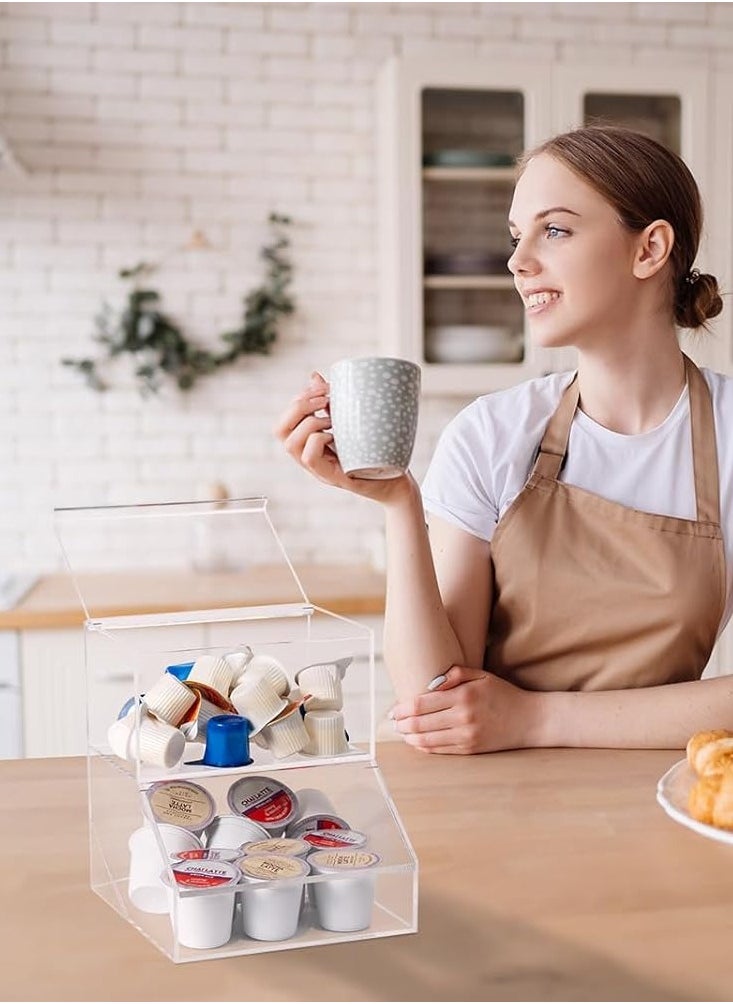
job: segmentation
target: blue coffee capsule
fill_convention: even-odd
[[[167,667],[166,668],[165,672],[169,673],[175,676],[180,680],[183,681],[187,679],[193,667],[194,663],[189,661],[188,663],[174,664]]]
[[[247,765],[253,763],[249,749],[249,734],[253,728],[249,719],[239,715],[223,714],[208,719],[206,731],[206,745],[203,759],[189,763],[220,767],[234,767]]]

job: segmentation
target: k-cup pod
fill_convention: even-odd
[[[232,677],[230,685],[230,692],[235,689],[240,682],[253,655],[252,649],[248,646],[244,646],[242,650],[227,654],[225,658],[229,664],[232,670]]]
[[[183,681],[187,679],[194,664],[193,662],[188,662],[186,663],[174,664],[167,666],[165,672],[175,676],[180,680]]]
[[[252,734],[257,734],[267,724],[279,715],[288,704],[287,699],[279,695],[270,681],[263,676],[250,678],[245,674],[236,688],[232,691],[230,699],[239,714],[247,718],[252,723]]]
[[[299,711],[298,705],[290,702],[277,718],[261,729],[260,734],[268,749],[279,759],[286,757],[302,750],[310,740]]]
[[[201,760],[187,762],[191,764],[201,764],[209,766],[222,767],[244,766],[253,763],[249,753],[249,737],[250,723],[248,719],[238,715],[220,715],[211,717],[207,724],[205,753]]]
[[[318,922],[323,929],[336,932],[349,932],[363,930],[370,926],[373,908],[376,877],[373,870],[381,860],[378,854],[362,850],[319,850],[309,855],[308,862],[313,874],[330,876],[327,880],[313,883],[309,893],[315,905]]]
[[[163,673],[146,692],[144,702],[149,712],[155,717],[176,727],[183,721],[187,713],[197,701],[197,695],[175,676],[170,673]]]
[[[295,682],[302,692],[306,695],[305,706],[306,711],[315,710],[340,710],[343,706],[343,698],[341,678],[338,670],[334,664],[318,664],[305,667],[295,674]]]
[[[108,739],[114,753],[128,760],[136,760],[149,765],[170,769],[180,763],[185,750],[185,738],[182,732],[175,727],[146,714],[141,715],[137,724],[135,720],[136,716],[134,711],[113,724],[108,731]],[[125,740],[125,730],[128,736]]]
[[[332,756],[348,752],[348,745],[345,734],[343,712],[334,710],[308,710],[303,719],[305,727],[309,737],[309,741],[303,749],[304,753],[317,756]]]
[[[171,863],[171,872],[176,888],[172,888],[168,873],[164,872],[161,878],[166,885],[171,918],[177,940],[182,945],[196,949],[212,949],[227,943],[231,939],[234,910],[237,889],[241,876],[238,868],[230,862],[211,860],[183,860]],[[221,894],[208,892],[215,888],[221,888]]]
[[[226,658],[210,655],[203,655],[196,660],[188,676],[188,682],[194,682],[203,684],[214,689],[225,698],[229,695],[233,672],[232,667]]]
[[[185,681],[185,685],[200,696],[200,705],[197,717],[197,726],[195,741],[204,743],[206,739],[206,731],[208,722],[212,717],[224,714],[238,714],[231,702],[215,689],[197,681]]]
[[[261,941],[281,941],[291,937],[296,933],[298,925],[305,881],[309,868],[307,862],[298,857],[269,854],[265,855],[247,855],[240,859],[239,866],[242,876],[243,889],[241,894],[243,930],[247,936]]]
[[[295,793],[281,781],[265,776],[245,776],[234,782],[228,790],[227,799],[230,808],[235,815],[242,816],[257,823],[265,829],[268,834],[280,836],[291,821],[298,817],[298,802]]]
[[[203,848],[186,851],[182,851],[174,855],[175,860],[207,860],[226,861],[234,863],[242,856],[242,848]],[[306,844],[309,851],[313,849]]]
[[[320,830],[350,830],[349,824],[343,819],[335,814],[321,813],[316,813],[301,817],[289,825],[285,836],[303,839],[308,832]]]
[[[344,472],[351,477],[367,479],[388,479],[401,476],[408,468],[414,444],[417,425],[420,390],[420,367],[408,360],[384,357],[343,359],[330,368],[330,410],[335,451]]]
[[[153,817],[158,822],[182,826],[195,833],[201,833],[211,822],[215,814],[215,806],[213,798],[205,788],[191,781],[177,780],[166,780],[154,783],[147,791],[147,797]]]
[[[321,789],[311,788],[301,788],[296,790],[300,811],[300,818],[302,818],[320,813],[327,814],[336,815],[336,808],[327,795]]]
[[[240,848],[246,843],[256,840],[268,839],[269,834],[265,827],[253,820],[243,815],[223,814],[215,817],[207,828],[205,835],[205,843],[207,848]]]
[[[144,826],[132,833],[129,839],[130,863],[128,885],[128,896],[136,908],[149,913],[168,913],[168,901],[165,887],[161,879],[161,872],[167,865],[166,857],[162,855],[153,826]],[[175,858],[180,854],[201,851],[201,842],[197,836],[182,827],[159,823],[157,830],[168,857]]]
[[[122,706],[116,718],[120,720],[124,718],[133,711],[136,705],[140,705],[141,709],[144,702],[144,695],[139,695],[138,697],[132,696]]]
[[[279,696],[286,696],[289,690],[289,681],[284,667],[275,657],[265,654],[254,655],[247,665],[245,671],[246,678],[252,679],[263,676],[273,687]]]
[[[312,846],[304,840],[285,837],[275,838],[264,840],[255,840],[241,846],[240,857],[255,854],[276,854],[288,857],[305,857],[313,850]]]
[[[315,829],[302,832],[302,839],[309,847],[311,851],[319,849],[353,849],[365,847],[368,839],[363,832],[346,829],[331,828],[329,829]]]

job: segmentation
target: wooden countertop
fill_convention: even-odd
[[[282,567],[255,565],[237,572],[205,573],[181,570],[150,573],[126,572],[79,575],[80,586],[85,598],[94,597],[93,616],[100,617],[233,607],[297,601],[293,580]],[[316,605],[342,615],[382,614],[384,609],[385,576],[367,565],[310,564],[296,567],[309,600]],[[0,630],[73,627],[83,624],[84,615],[70,576],[64,573],[44,575],[14,610],[0,611]]]
[[[420,861],[420,931],[414,935],[175,966],[88,889],[85,766],[83,759],[4,761],[0,767],[8,824],[0,830],[0,847],[7,866],[0,888],[5,923],[1,947],[4,999],[45,1000],[251,1000],[728,1000],[731,992],[730,945],[733,938],[733,849],[691,832],[668,818],[654,801],[657,778],[682,754],[671,751],[522,751],[468,758],[425,756],[397,742],[378,746],[380,766]]]

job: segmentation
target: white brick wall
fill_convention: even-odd
[[[326,369],[337,357],[377,350],[377,297],[374,78],[385,56],[439,40],[454,50],[521,59],[571,59],[602,40],[615,60],[640,62],[671,46],[682,60],[729,66],[733,55],[733,4],[300,3],[0,3],[0,128],[33,172],[27,179],[0,175],[0,566],[54,568],[60,563],[49,522],[52,505],[182,499],[196,496],[204,483],[223,479],[235,493],[270,495],[274,520],[296,562],[322,555],[345,560],[368,557],[381,518],[375,506],[318,485],[286,459],[270,432],[276,416],[314,368]],[[90,352],[93,316],[103,296],[120,296],[115,270],[144,258],[155,260],[183,244],[194,227],[202,227],[217,246],[215,253],[174,254],[157,280],[167,309],[185,320],[185,329],[205,341],[238,318],[242,295],[259,279],[258,251],[266,234],[264,219],[272,208],[293,214],[298,315],[285,326],[273,357],[248,359],[186,396],[170,391],[153,400],[141,401],[120,369],[117,389],[97,397],[59,364],[60,357]],[[424,401],[414,469],[421,476],[441,427],[466,402],[448,398]]]

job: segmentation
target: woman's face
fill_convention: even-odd
[[[619,332],[626,328],[633,312],[633,294],[637,284],[632,271],[637,238],[622,225],[614,208],[588,184],[558,160],[546,153],[532,158],[517,183],[509,215],[509,227],[514,248],[507,265],[515,278],[515,285],[523,300],[533,338],[537,344],[545,346],[575,345],[581,348],[599,345],[608,338],[618,339]]]

